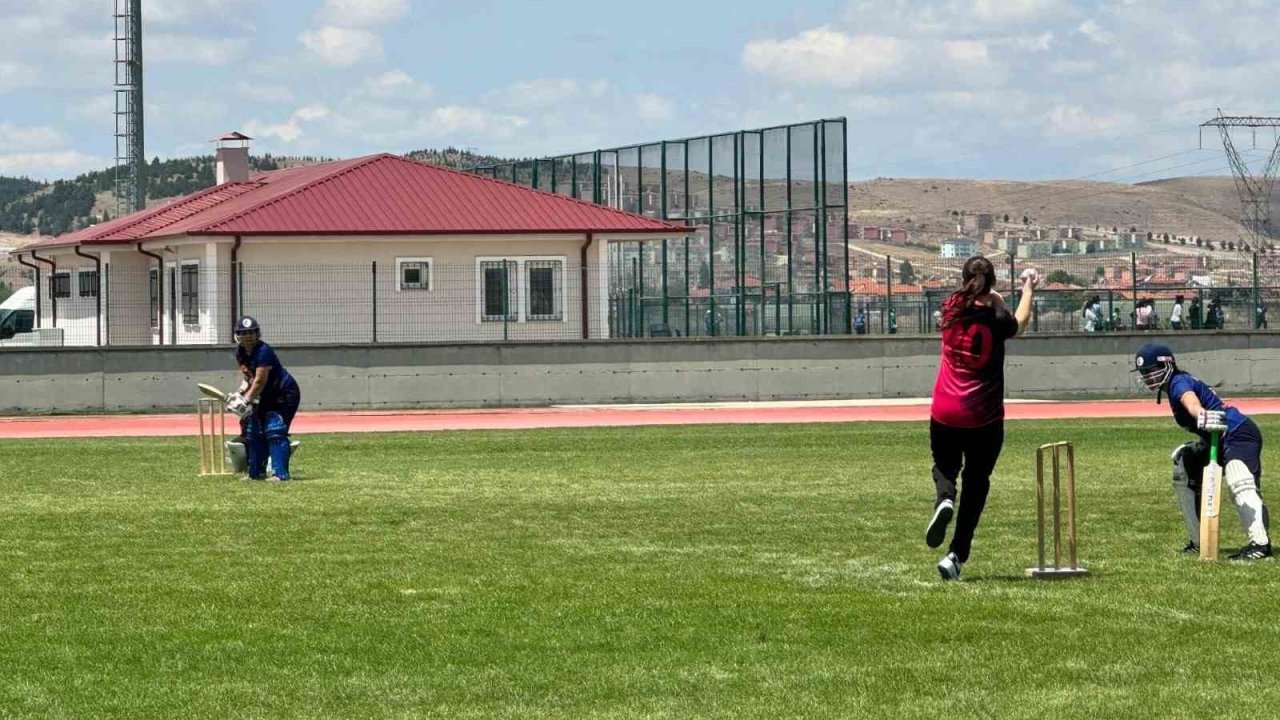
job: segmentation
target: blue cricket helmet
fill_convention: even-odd
[[[260,324],[252,317],[247,315],[242,317],[237,321],[233,332],[237,335],[253,332],[260,332]]]
[[[1149,342],[1142,345],[1138,350],[1134,358],[1134,367],[1132,371],[1140,374],[1143,383],[1148,390],[1156,392],[1159,404],[1164,386],[1177,369],[1176,362],[1173,351],[1166,344]]]

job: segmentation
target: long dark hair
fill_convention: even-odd
[[[944,304],[941,327],[946,328],[958,321],[963,321],[974,313],[977,299],[989,293],[995,282],[995,271],[991,262],[983,256],[975,256],[968,259],[963,266],[961,288],[952,294]]]

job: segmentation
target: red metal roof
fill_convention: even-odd
[[[429,165],[387,154],[260,173],[244,183],[228,183],[181,198],[161,207],[145,210],[46,241],[31,247],[113,244],[188,235],[314,235],[604,233],[686,234],[690,228],[455,170]]]

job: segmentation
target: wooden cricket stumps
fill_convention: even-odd
[[[1088,576],[1088,570],[1079,566],[1077,560],[1077,540],[1075,495],[1074,448],[1070,442],[1057,442],[1039,446],[1036,455],[1036,481],[1038,565],[1026,570],[1027,577],[1043,579],[1058,579]],[[1047,564],[1045,514],[1045,456],[1051,459],[1052,497],[1053,546],[1052,565]],[[1066,458],[1067,554],[1068,566],[1062,564],[1061,468],[1063,454]]]
[[[226,432],[226,413],[224,405],[221,401],[208,397],[199,399],[196,405],[199,427],[200,461],[200,476],[214,476],[229,475],[225,458]],[[208,424],[206,429],[206,419]]]

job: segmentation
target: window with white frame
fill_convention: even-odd
[[[526,303],[526,320],[543,320],[560,321],[564,318],[562,289],[563,281],[563,261],[556,259],[533,259],[524,262],[524,276],[527,290]]]
[[[399,291],[429,291],[433,289],[432,258],[398,258],[396,262],[398,283],[397,287]]]
[[[78,293],[79,297],[97,297],[99,293],[99,274],[97,270],[83,270],[78,273]]]
[[[55,299],[60,298],[71,298],[71,284],[69,272],[61,272],[51,275],[49,286],[50,293],[50,297]]]
[[[199,261],[183,261],[181,267],[180,282],[182,317],[184,325],[197,325],[199,321]]]
[[[517,262],[512,260],[499,260],[480,261],[482,318],[484,322],[518,321],[518,311]]]

